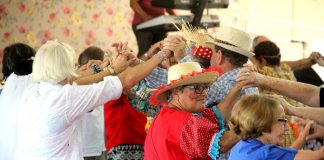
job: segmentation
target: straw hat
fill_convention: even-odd
[[[167,102],[167,98],[166,91],[181,86],[189,84],[205,83],[210,84],[214,82],[218,77],[221,72],[221,68],[211,68],[207,70],[205,70],[196,62],[184,62],[186,63],[181,63],[171,66],[168,71],[168,84],[165,85],[160,87],[156,90],[153,93],[150,99],[150,103],[153,105],[159,105],[164,102],[165,103]]]
[[[213,44],[221,47],[248,57],[253,57],[254,55],[254,53],[249,51],[252,41],[251,37],[245,32],[235,28],[229,27],[221,27],[219,28],[218,28],[215,35],[210,37],[214,37],[212,38],[215,40],[206,42],[207,43]]]
[[[212,44],[205,43],[208,41],[213,41],[213,39],[207,34],[207,30],[199,27],[193,26],[189,23],[183,22],[181,25],[181,29],[175,24],[174,24],[178,30],[182,33],[182,35],[186,40],[186,47],[190,48],[191,50],[191,54],[192,54],[197,57],[205,59],[210,59],[212,55],[213,51],[212,48],[215,46]]]

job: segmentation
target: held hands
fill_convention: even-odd
[[[299,117],[295,118],[294,119],[294,123],[300,127],[300,129],[303,129],[307,127],[308,123],[311,123],[310,129],[307,131],[310,131],[305,134],[306,141],[307,140],[313,139],[315,138],[319,138],[323,139],[324,137],[324,127],[318,124],[313,121],[309,120],[305,120],[301,118],[297,118]]]
[[[322,57],[322,55],[318,52],[312,52],[311,55],[306,59],[310,59],[308,60],[312,61],[313,64],[317,63],[318,65],[323,66],[324,66],[324,57]]]
[[[164,39],[163,44],[163,50],[167,50],[173,52],[175,59],[179,62],[185,55],[186,57],[185,50],[185,40],[182,36],[178,35],[171,35]]]
[[[236,77],[236,81],[239,82],[241,82],[247,85],[242,88],[243,89],[254,86],[258,86],[260,85],[260,81],[264,78],[264,75],[258,73],[256,68],[250,65],[245,64],[244,66],[239,72]]]
[[[131,57],[131,53],[127,46],[127,42],[124,43],[120,42],[121,43],[116,43],[113,45],[114,49],[112,53],[112,55],[110,59],[109,58],[110,64],[110,65],[113,69],[115,73],[116,74],[117,74],[125,70],[130,64],[134,63],[135,59]]]

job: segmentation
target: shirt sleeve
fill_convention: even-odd
[[[156,67],[145,79],[148,87],[151,88],[157,88],[163,85],[167,84],[167,70],[160,67]]]
[[[94,109],[94,108],[104,104],[105,102],[119,98],[121,96],[123,87],[118,77],[116,76],[108,76],[103,78],[105,79],[101,82],[90,85],[74,86],[69,85],[64,87],[64,90],[66,90],[67,95],[66,97],[69,104],[68,110],[66,112],[67,117],[70,121],[74,119],[81,114],[84,113],[88,112]]]
[[[208,154],[208,149],[211,142],[213,136],[218,130],[217,119],[215,114],[212,109],[206,109],[201,113],[203,114],[193,114],[189,120],[187,121],[182,129],[180,140],[180,146],[186,155],[192,158],[201,158],[205,159],[209,157]]]
[[[322,86],[320,89],[320,96],[319,94],[320,98],[320,107],[324,107],[324,89]]]

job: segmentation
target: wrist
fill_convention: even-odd
[[[170,53],[165,51],[159,51],[158,53],[154,55],[154,56],[159,58],[160,59],[160,63],[161,62],[167,59],[168,58],[169,58]]]
[[[106,66],[108,67],[103,68],[104,71],[109,71],[111,75],[114,75],[116,73],[112,66],[110,65]]]

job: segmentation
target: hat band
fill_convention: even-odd
[[[235,47],[237,47],[237,46],[225,41],[217,39],[214,39],[216,42],[228,45]]]

